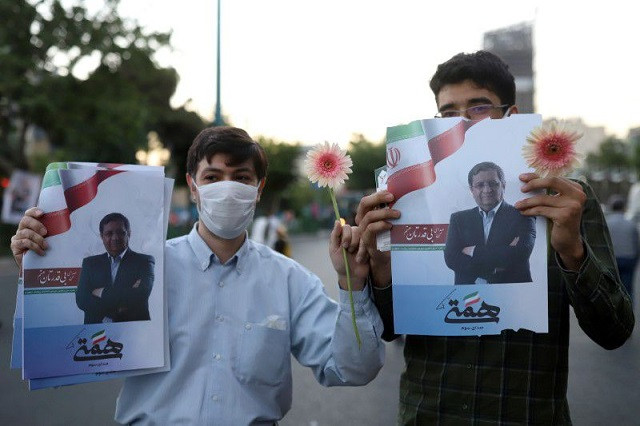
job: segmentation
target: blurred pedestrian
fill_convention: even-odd
[[[618,194],[614,194],[609,199],[608,204],[611,211],[607,216],[606,220],[610,233],[617,265],[621,280],[623,284],[630,296],[633,304],[633,278],[638,258],[640,241],[637,227],[633,221],[627,219],[624,214],[625,208],[625,198]]]
[[[274,244],[274,250],[288,257],[291,257],[291,247],[288,235],[287,229],[282,223],[276,228],[276,240]]]

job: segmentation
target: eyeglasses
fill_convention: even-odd
[[[488,181],[490,182],[480,182],[472,185],[472,188],[476,190],[481,190],[486,187],[487,187],[492,190],[496,189],[500,186],[500,182],[492,181]]]
[[[508,104],[499,105],[495,106],[491,104],[483,104],[481,105],[477,105],[461,110],[448,110],[442,111],[438,113],[433,117],[438,118],[443,118],[458,117],[464,115],[468,116],[471,119],[477,119],[486,118],[490,114],[493,109],[502,108],[508,107]]]

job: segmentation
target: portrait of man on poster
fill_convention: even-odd
[[[524,216],[515,208],[504,200],[505,182],[504,171],[494,162],[482,162],[475,165],[468,174],[469,188],[477,206],[469,209],[453,213],[450,218],[444,254],[446,265],[455,273],[454,284],[487,284],[532,282],[529,259],[534,246],[536,233],[535,226],[535,217]]]
[[[148,300],[153,285],[155,260],[152,256],[135,252],[129,246],[131,231],[129,220],[122,213],[109,213],[101,220],[99,226],[100,235],[106,251],[105,253],[84,258],[76,294],[76,304],[84,313],[84,324],[114,322],[137,321],[150,320]]]

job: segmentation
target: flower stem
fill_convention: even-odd
[[[346,253],[346,249],[342,248],[342,253],[346,271],[347,281],[347,285],[349,296],[350,305],[352,322],[359,350],[361,347],[361,341],[359,333],[356,322],[352,288],[351,283],[350,274],[350,270]],[[340,220],[340,216],[338,208],[337,203],[333,189],[330,187],[328,187],[333,206],[335,215],[337,220]]]

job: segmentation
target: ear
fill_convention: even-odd
[[[196,203],[197,197],[197,192],[196,185],[189,173],[186,173],[186,180],[190,191],[191,197],[190,197],[192,202]]]
[[[262,192],[266,183],[266,177],[262,179],[261,179],[258,185],[258,193],[256,201],[259,202],[261,197]]]
[[[518,114],[518,109],[517,105],[513,105],[509,108],[510,112],[510,115],[514,114]]]

